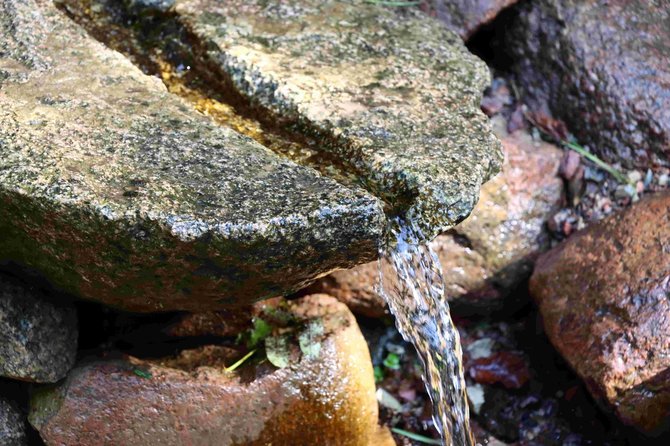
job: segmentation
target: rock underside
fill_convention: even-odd
[[[433,13],[436,17],[465,40],[467,40],[480,29],[491,22],[505,9],[517,3],[520,0],[428,0],[429,12]]]

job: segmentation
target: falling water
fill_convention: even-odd
[[[380,293],[388,304],[395,318],[397,327],[404,339],[414,345],[423,363],[424,369],[423,377],[434,408],[433,419],[445,446],[474,446],[474,441],[469,424],[469,412],[462,363],[462,354],[459,335],[451,319],[448,304],[444,295],[444,282],[440,262],[414,223],[396,220],[391,230],[396,245],[380,256],[379,267]]]

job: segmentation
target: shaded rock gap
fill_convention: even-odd
[[[481,27],[468,37],[465,43],[468,50],[486,62],[486,63],[492,71],[505,75],[508,80],[512,80],[511,71],[511,67],[514,62],[512,55],[506,49],[504,43],[505,37],[508,32],[508,27],[520,13],[522,7],[530,1],[528,0],[520,0],[519,2],[508,7],[503,10],[490,22]]]
[[[177,14],[169,10],[138,10],[125,1],[95,0],[54,0],[55,5],[96,40],[125,56],[146,74],[160,78],[169,92],[180,97],[200,112],[210,117],[216,124],[229,127],[254,140],[275,153],[300,165],[311,168],[349,188],[363,189],[383,202],[387,216],[399,215],[410,206],[419,194],[405,184],[397,184],[401,191],[381,192],[367,181],[366,174],[342,156],[334,154],[331,149],[337,147],[347,153],[353,150],[342,146],[348,144],[306,123],[281,116],[257,104],[236,90],[230,76],[208,53],[207,44],[178,19]],[[388,197],[394,198],[392,204]]]

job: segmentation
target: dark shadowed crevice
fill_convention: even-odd
[[[501,11],[494,20],[478,29],[467,41],[466,45],[470,52],[471,52],[486,62],[489,67],[496,71],[504,73],[508,72],[514,62],[505,45],[505,38],[511,24],[514,23],[521,10],[528,0],[521,0],[521,1]]]

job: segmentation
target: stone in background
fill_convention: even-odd
[[[0,396],[0,444],[3,446],[28,446],[28,441],[26,433],[26,422],[24,416],[12,402]]]
[[[518,6],[515,22],[505,24],[505,39],[503,49],[513,62],[511,67],[524,100],[532,110],[551,115],[564,121],[582,144],[588,144],[592,151],[608,162],[644,169],[658,165],[670,166],[670,5],[667,1],[623,0],[540,0],[526,2]]]

